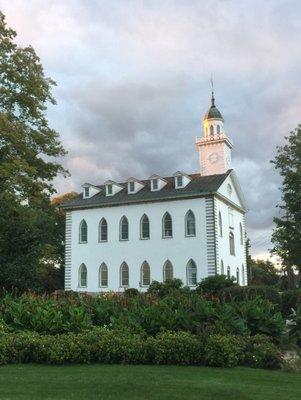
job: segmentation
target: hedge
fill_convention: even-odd
[[[31,332],[9,333],[0,333],[0,364],[15,363],[29,363],[27,362],[54,364],[99,362],[106,363],[151,364],[200,365],[205,365],[221,367],[233,367],[237,365],[248,365],[254,367],[278,368],[280,364],[280,357],[276,346],[266,337],[261,336],[247,337],[231,335],[211,335],[204,341],[199,340],[197,336],[184,332],[166,332],[159,334],[155,337],[145,337],[137,335],[131,335],[101,328],[96,328],[92,330],[77,334],[73,333],[57,335],[42,335]]]

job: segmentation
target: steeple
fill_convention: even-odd
[[[199,152],[200,162],[200,173],[203,175],[211,175],[225,173],[231,166],[231,155],[232,143],[228,138],[224,130],[224,120],[220,112],[215,105],[215,99],[212,79],[211,82],[211,105],[208,111],[203,118],[203,126],[204,134],[203,138],[197,138],[196,143]]]

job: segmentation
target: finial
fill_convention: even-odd
[[[212,73],[211,75],[211,103],[214,108],[215,106],[215,102],[214,93],[213,78]]]

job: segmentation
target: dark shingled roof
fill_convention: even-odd
[[[185,188],[175,189],[174,184],[174,177],[163,178],[168,182],[160,191],[151,191],[149,180],[140,181],[145,185],[141,190],[134,194],[128,194],[127,189],[127,182],[121,183],[124,188],[113,196],[106,196],[104,185],[97,186],[102,191],[89,198],[83,199],[82,193],[78,196],[61,204],[61,207],[65,209],[93,208],[141,203],[182,199],[194,197],[201,197],[206,195],[215,193],[232,170],[229,170],[228,173],[208,176],[200,176],[200,174],[193,174],[189,175],[191,180]]]

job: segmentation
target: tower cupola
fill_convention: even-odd
[[[224,130],[224,120],[222,115],[215,104],[214,92],[212,87],[211,105],[208,111],[205,115],[203,121],[204,136],[196,139],[196,145],[198,149],[200,161],[200,171],[201,175],[212,175],[225,173],[229,169],[231,168],[231,155],[232,143],[227,136]]]

